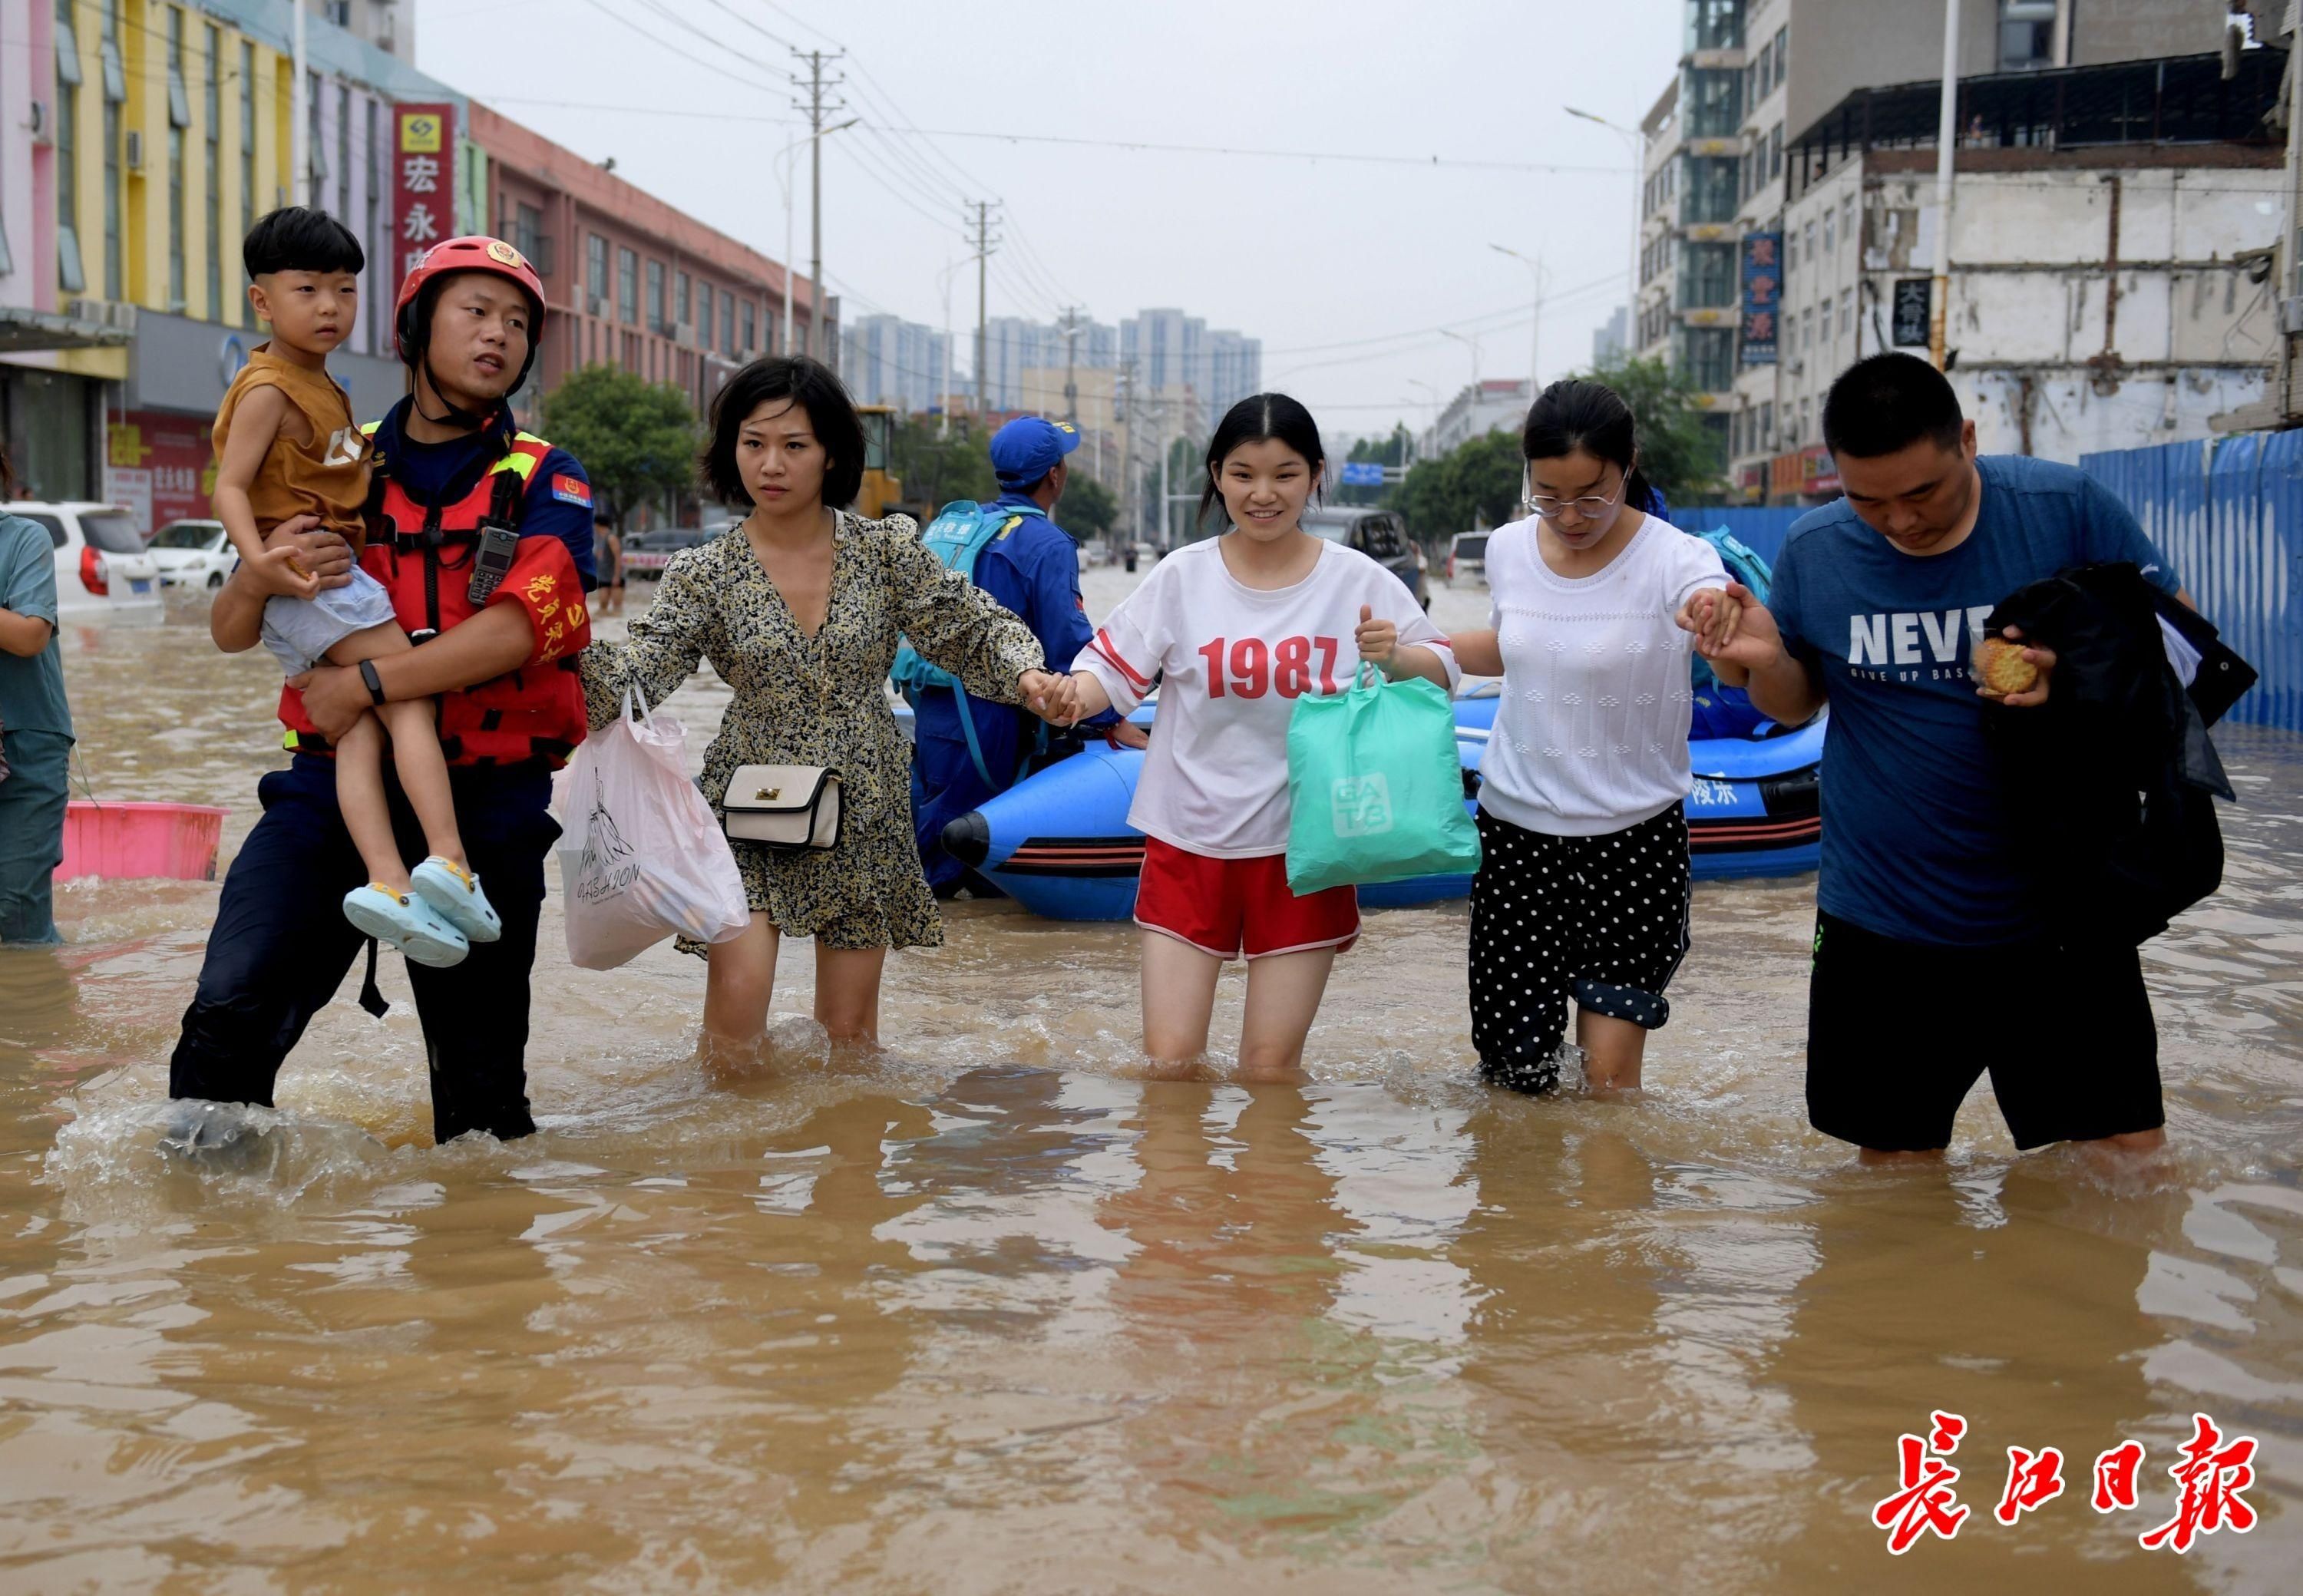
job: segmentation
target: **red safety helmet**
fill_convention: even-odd
[[[541,343],[547,301],[536,270],[519,250],[500,239],[476,235],[450,239],[434,245],[409,270],[397,292],[394,325],[396,348],[403,364],[418,369],[428,343],[431,304],[426,290],[446,276],[474,271],[485,272],[508,279],[521,288],[530,300],[532,315],[527,357],[509,392],[517,392],[526,380]]]

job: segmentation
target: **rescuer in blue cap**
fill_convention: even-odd
[[[1032,629],[1049,661],[1071,661],[1088,644],[1092,632],[1078,584],[1078,546],[1050,518],[1068,479],[1067,458],[1082,441],[1076,426],[1036,417],[1022,417],[999,428],[988,450],[1000,494],[980,507],[989,535],[963,574]],[[915,705],[916,746],[913,778],[914,818],[923,864],[932,887],[945,897],[965,886],[982,887],[939,843],[942,827],[1016,783],[1039,743],[1040,721],[1016,708],[960,697],[949,687],[926,686],[909,690]]]

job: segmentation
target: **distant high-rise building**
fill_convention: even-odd
[[[1593,360],[1595,365],[1603,365],[1619,358],[1625,352],[1627,343],[1628,308],[1619,306],[1611,314],[1607,321],[1593,332]]]
[[[859,404],[888,404],[907,412],[932,410],[941,405],[941,384],[948,372],[949,339],[942,331],[887,314],[865,317],[847,325],[842,333],[842,376]]]
[[[1210,330],[1204,320],[1174,308],[1152,308],[1121,323],[1119,330],[1120,360],[1132,364],[1144,392],[1190,390],[1199,416],[1211,426],[1233,404],[1261,389],[1261,341],[1228,329]]]

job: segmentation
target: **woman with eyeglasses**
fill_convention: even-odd
[[[1464,671],[1503,677],[1502,696],[1483,763],[1478,822],[1485,854],[1472,892],[1469,976],[1472,1036],[1487,1081],[1533,1094],[1555,1088],[1566,1061],[1567,1004],[1575,1003],[1574,1039],[1589,1086],[1603,1092],[1638,1086],[1646,1034],[1666,1022],[1670,1008],[1663,994],[1689,945],[1689,841],[1682,803],[1690,790],[1690,631],[1725,626],[1726,572],[1712,546],[1648,512],[1659,502],[1639,471],[1635,419],[1622,397],[1599,383],[1568,379],[1544,389],[1523,429],[1528,518],[1494,531],[1486,552],[1493,629],[1453,637]]]

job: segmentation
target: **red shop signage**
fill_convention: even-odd
[[[455,235],[454,160],[455,149],[454,108],[449,104],[401,104],[394,106],[393,169],[392,178],[392,214],[397,266],[391,283],[393,290],[432,246]]]

